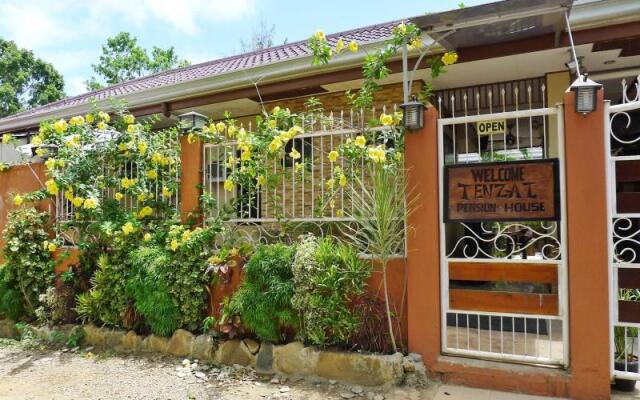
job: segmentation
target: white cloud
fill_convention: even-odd
[[[64,20],[58,17],[57,13],[61,10],[56,2],[49,2],[45,3],[38,1],[31,2],[17,1],[0,3],[0,14],[2,22],[0,32],[5,32],[4,36],[15,41],[19,46],[31,49],[35,49],[45,47],[56,43],[62,40],[69,39],[72,35],[70,31],[65,27]]]
[[[87,92],[86,85],[85,87],[84,81],[87,79],[82,77],[74,76],[69,78],[65,79],[65,91],[67,95],[72,96],[80,94]]]

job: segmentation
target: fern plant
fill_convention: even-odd
[[[294,294],[294,289],[292,267],[295,251],[294,247],[281,244],[260,246],[246,264],[244,280],[232,298],[229,306],[233,313],[239,314],[245,327],[263,341],[280,342],[286,339],[299,325],[298,313],[292,308],[291,299]]]

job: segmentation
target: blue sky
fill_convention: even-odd
[[[196,63],[240,53],[240,40],[250,41],[252,31],[263,19],[267,25],[275,25],[275,41],[278,45],[286,39],[293,41],[305,39],[318,28],[330,33],[421,14],[456,8],[460,0],[397,1],[381,0],[362,0],[358,1],[336,0],[311,1],[297,0],[0,0],[0,37],[15,41],[19,46],[33,50],[36,55],[52,63],[64,76],[68,96],[84,92],[83,82],[92,75],[91,64],[97,61],[101,46],[107,38],[121,31],[131,32],[144,47],[150,48],[155,45],[161,47],[174,46],[181,57]],[[465,0],[468,6],[489,2],[486,0]]]

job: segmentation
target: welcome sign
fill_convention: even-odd
[[[474,222],[495,221],[558,220],[560,216],[559,207],[558,159],[547,159],[543,160],[487,163],[446,166],[444,170],[444,222],[455,221]]]

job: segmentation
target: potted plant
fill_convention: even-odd
[[[632,327],[616,326],[614,329],[614,341],[615,353],[614,366],[615,370],[620,371],[634,373],[638,373],[639,367],[636,343],[638,336],[638,328]],[[617,390],[630,392],[635,389],[636,383],[636,379],[620,378],[615,378],[613,388]],[[620,291],[619,300],[626,301],[636,301],[640,300],[640,290],[636,289],[624,289]]]

